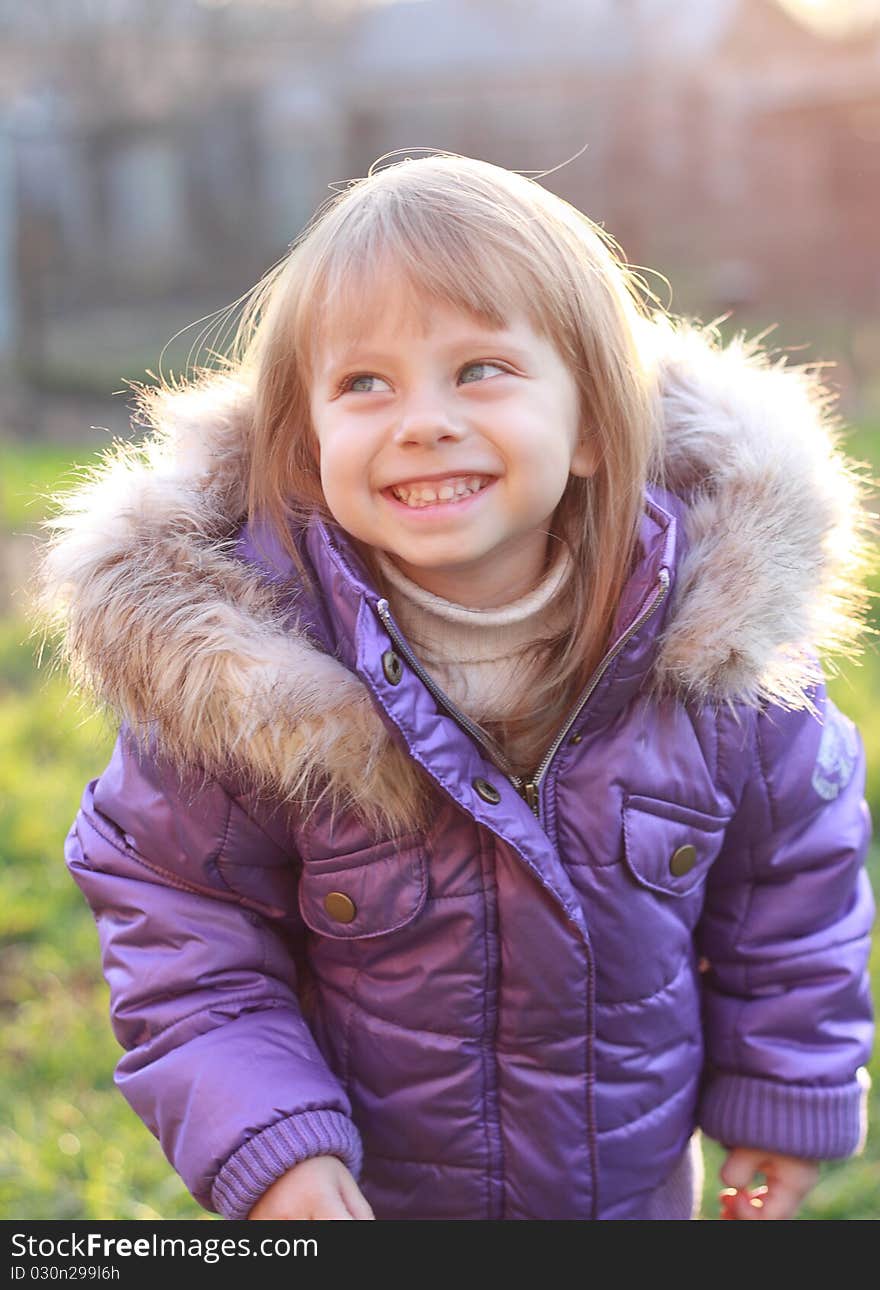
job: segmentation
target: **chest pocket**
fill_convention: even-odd
[[[625,858],[629,871],[639,885],[671,897],[686,896],[702,884],[723,843],[728,818],[715,817],[668,801],[637,795],[626,795],[623,808]]]
[[[423,908],[427,892],[427,868],[424,848],[414,836],[384,842],[344,856],[305,860],[299,884],[299,905],[304,922],[315,932],[339,940],[363,939],[390,933],[408,924]]]

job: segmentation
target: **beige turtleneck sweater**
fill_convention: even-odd
[[[554,636],[564,627],[571,605],[568,597],[549,614],[548,603],[572,571],[568,548],[560,542],[550,568],[534,588],[516,600],[505,605],[484,610],[465,607],[430,593],[409,579],[384,553],[377,554],[392,611],[422,665],[453,703],[476,722],[501,719],[519,712],[539,660],[530,664],[520,656],[523,648]],[[540,751],[526,735],[505,749],[513,763],[530,767]]]

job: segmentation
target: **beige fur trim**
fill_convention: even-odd
[[[32,608],[36,631],[57,638],[74,683],[129,723],[137,738],[155,737],[175,762],[219,776],[235,775],[251,788],[303,806],[326,794],[336,806],[353,805],[375,829],[396,833],[416,827],[426,808],[426,773],[392,741],[367,689],[355,675],[315,647],[280,611],[273,589],[260,573],[233,559],[230,540],[245,514],[251,398],[245,387],[229,377],[208,391],[170,391],[144,445],[117,443],[76,490],[57,500]],[[804,688],[817,676],[816,652],[855,649],[864,629],[868,518],[861,505],[863,482],[839,450],[817,383],[805,374],[773,366],[740,343],[718,351],[705,331],[659,327],[655,333],[665,415],[667,484],[689,504],[686,531],[691,546],[679,572],[649,687],[656,694],[671,691],[698,703],[805,705]]]
[[[871,548],[876,525],[866,507],[866,481],[839,447],[840,430],[828,411],[828,397],[814,373],[774,363],[741,339],[722,350],[714,347],[708,331],[660,329],[667,483],[672,492],[689,500],[685,530],[690,548],[679,569],[652,677],[653,692],[677,692],[700,704],[809,706],[804,690],[823,678],[819,657],[836,653],[856,656],[868,629],[863,622],[869,596],[865,577],[876,557]]]

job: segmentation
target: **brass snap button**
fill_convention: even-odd
[[[334,891],[326,895],[323,902],[326,912],[337,921],[344,923],[349,923],[356,917],[356,906],[349,896],[342,892]]]
[[[570,743],[573,745],[577,745],[581,742],[583,738],[583,734],[577,733],[571,737]]]
[[[382,661],[383,671],[386,678],[392,685],[397,685],[402,678],[403,670],[401,661],[399,657],[393,650],[389,649],[384,652],[382,656]]]
[[[473,787],[482,800],[490,804],[497,805],[501,800],[501,796],[496,787],[481,777],[477,777],[472,782]]]
[[[696,864],[697,856],[695,847],[689,843],[675,850],[670,860],[669,867],[672,875],[677,877],[686,875]]]

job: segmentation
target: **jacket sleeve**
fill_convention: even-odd
[[[296,985],[303,930],[296,906],[297,876],[292,857],[244,811],[237,799],[217,782],[184,783],[157,760],[136,749],[123,727],[106,772],[87,786],[64,848],[68,867],[92,908],[98,927],[114,1032],[125,1052],[116,1069],[115,1083],[155,1136],[198,1203],[229,1218],[244,1218],[267,1187],[297,1162],[312,1155],[336,1154],[357,1177],[361,1166],[361,1144],[346,1093],[326,1063],[304,1018]]]
[[[767,707],[751,723],[751,770],[741,802],[707,882],[706,902],[696,938],[702,964],[706,1072],[699,1111],[699,1124],[710,1137],[729,1146],[751,1146],[809,1159],[838,1159],[860,1151],[865,1138],[868,1077],[864,1065],[871,1051],[872,1017],[868,963],[874,904],[864,863],[871,837],[871,818],[864,796],[866,759],[858,728],[834,706],[821,682],[809,691],[817,713]]]

